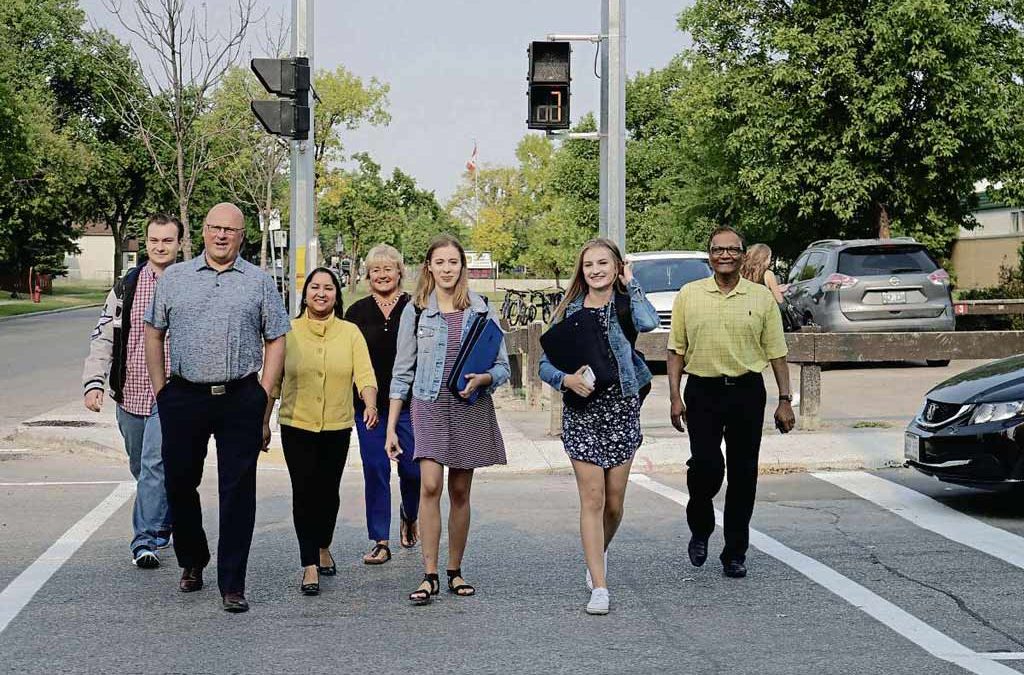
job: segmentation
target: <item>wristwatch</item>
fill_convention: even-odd
[[[778,396],[779,402],[783,401],[790,402],[790,404],[793,400],[793,396],[789,394],[783,394]]]

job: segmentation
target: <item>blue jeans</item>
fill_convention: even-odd
[[[164,471],[161,448],[162,438],[158,411],[155,403],[150,416],[140,416],[128,412],[119,405],[116,411],[118,426],[123,437],[131,473],[137,482],[137,492],[133,512],[133,524],[134,536],[130,546],[133,555],[141,549],[156,550],[156,538],[159,533],[165,533],[172,529],[164,478]]]
[[[357,406],[355,417],[364,474],[366,514],[369,539],[373,541],[389,540],[391,521],[391,463],[384,449],[388,419],[387,413],[382,414],[376,427],[369,431],[363,422],[362,406]],[[402,411],[398,421],[397,430],[400,446],[403,450],[398,462],[399,485],[402,497],[401,508],[407,519],[416,520],[418,516],[420,481],[419,467],[414,460],[414,443],[410,410],[406,407]]]

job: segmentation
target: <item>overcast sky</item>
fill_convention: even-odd
[[[591,33],[599,32],[601,0],[320,0],[316,2],[315,67],[332,68],[340,64],[365,79],[375,76],[391,86],[390,100],[391,124],[383,129],[368,128],[346,133],[346,152],[368,151],[389,173],[396,165],[415,177],[421,186],[435,190],[442,202],[453,192],[477,139],[480,161],[485,164],[513,164],[515,146],[526,132],[526,45],[550,32]],[[663,66],[685,46],[685,37],[676,30],[676,16],[691,0],[624,0],[627,4],[627,71],[631,74]],[[573,54],[573,120],[599,106],[599,83],[593,74],[594,45],[576,42]],[[104,8],[102,0],[80,0],[91,21],[128,38]],[[290,13],[290,0],[261,0],[272,16]],[[223,14],[234,0],[206,0],[213,13]]]

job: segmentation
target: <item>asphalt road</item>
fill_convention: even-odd
[[[31,417],[41,414],[81,395],[81,375],[84,358],[88,354],[90,334],[100,313],[100,308],[87,308],[79,310],[36,316],[28,315],[0,321],[0,401],[0,431]]]
[[[204,591],[186,596],[176,591],[177,570],[169,551],[159,571],[137,570],[129,563],[130,498],[112,512],[3,629],[2,616],[11,610],[10,583],[25,570],[62,553],[59,546],[42,556],[66,530],[107,500],[127,474],[121,465],[81,457],[44,455],[0,463],[0,671],[14,673],[84,672],[279,673],[362,672],[455,673],[637,672],[798,674],[843,673],[1024,673],[1024,657],[1024,616],[1019,608],[1024,571],[1012,554],[981,553],[977,527],[1024,550],[1024,510],[1018,497],[943,486],[906,470],[842,475],[921,499],[898,514],[813,474],[763,477],[753,524],[762,536],[749,558],[750,577],[739,581],[724,578],[714,556],[722,542],[716,532],[708,565],[696,570],[686,561],[683,510],[671,497],[684,488],[681,474],[651,475],[630,486],[624,523],[610,553],[611,615],[587,617],[582,557],[577,536],[577,497],[571,476],[479,477],[474,487],[474,523],[464,571],[479,595],[465,600],[443,593],[431,607],[410,607],[405,599],[421,575],[418,551],[396,550],[394,560],[380,568],[360,564],[365,545],[361,480],[350,474],[343,483],[343,504],[334,546],[340,572],[317,598],[300,597],[297,552],[290,517],[290,493],[285,472],[261,470],[256,534],[249,573],[250,613],[231,616],[220,610],[211,567]],[[952,519],[947,531],[933,531],[906,519],[931,508]],[[210,539],[217,536],[211,467],[203,489]],[[113,483],[56,485],[59,481],[109,481]]]

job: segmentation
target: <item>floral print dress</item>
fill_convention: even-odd
[[[562,438],[566,452],[571,459],[586,462],[608,469],[623,464],[631,459],[642,442],[642,434],[640,424],[640,402],[638,396],[625,397],[622,393],[620,382],[616,382],[589,398],[583,408],[565,406],[562,421]],[[608,341],[610,313],[606,307],[580,309],[593,313],[601,326],[603,336],[610,359],[616,362]],[[614,370],[618,372],[617,364]]]

